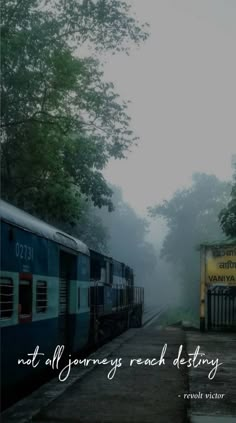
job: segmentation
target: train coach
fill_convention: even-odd
[[[15,391],[37,377],[42,370],[40,365],[36,368],[18,365],[18,358],[28,358],[27,353],[32,353],[38,344],[45,357],[52,356],[57,345],[64,345],[69,354],[80,352],[91,342],[95,342],[118,327],[123,329],[132,324],[141,325],[143,306],[143,288],[134,288],[133,271],[128,266],[109,257],[91,250],[81,241],[1,200],[0,208],[1,224],[1,258],[0,291],[1,361],[1,369],[2,389],[5,394]]]

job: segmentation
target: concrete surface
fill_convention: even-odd
[[[223,416],[219,417],[214,416],[198,415],[192,415],[191,419],[191,423],[235,423],[235,417]]]
[[[90,358],[115,360],[122,359],[122,366],[117,368],[113,379],[109,380],[107,376],[112,367],[111,365],[92,365],[86,368],[79,366],[73,368],[66,382],[59,382],[57,377],[52,381],[40,388],[27,398],[21,401],[3,414],[2,423],[24,423],[28,422],[47,423],[155,423],[231,423],[236,422],[236,334],[210,333],[202,334],[196,331],[185,331],[178,328],[161,328],[154,322],[149,326],[139,329],[131,329],[92,354]],[[198,346],[208,360],[219,360],[220,365],[214,377],[211,381],[208,376],[214,365],[209,364],[201,365],[195,368],[180,364],[179,369],[173,365],[173,360],[177,358],[180,345],[184,345],[181,357],[190,358],[189,354],[193,354]],[[151,366],[143,363],[139,365],[135,362],[130,367],[131,359],[159,359],[165,343],[168,346],[164,355],[165,363]],[[217,394],[218,398],[205,398],[210,394]]]
[[[184,400],[178,397],[178,393],[187,389],[187,376],[185,371],[176,369],[172,364],[173,359],[176,355],[176,351],[179,344],[184,343],[184,334],[179,330],[164,330],[153,333],[153,329],[136,330],[136,335],[118,348],[111,354],[111,358],[122,358],[122,367],[118,368],[113,380],[106,379],[108,370],[101,366],[97,367],[85,377],[71,386],[64,394],[43,410],[33,421],[40,423],[69,422],[92,423],[127,423],[155,423],[167,423],[171,422],[184,423],[186,416],[186,405]],[[130,366],[130,360],[136,358],[155,358],[159,359],[163,346],[167,341],[168,345],[165,357],[166,361],[164,366],[153,366],[138,365]]]
[[[202,393],[202,398],[185,400],[189,402],[189,415],[191,423],[227,423],[236,422],[236,333],[212,333],[186,332],[187,340],[187,352],[193,352],[199,344],[200,350],[207,355],[204,356],[214,360],[218,358],[222,365],[218,367],[215,377],[211,380],[208,377],[210,366],[201,366],[189,369],[189,393]],[[217,398],[207,399],[206,395],[210,393],[217,394]]]
[[[183,369],[178,370],[172,363],[177,353],[180,344],[185,344],[185,333],[179,329],[157,330],[150,327],[141,329],[132,329],[106,346],[104,350],[94,354],[94,356],[107,357],[111,359],[122,358],[122,366],[118,368],[113,379],[108,381],[107,375],[112,366],[99,365],[76,379],[75,373],[80,374],[80,367],[75,367],[71,376],[74,380],[72,384],[52,401],[47,404],[43,403],[43,397],[51,396],[47,390],[40,393],[42,403],[41,408],[38,400],[38,408],[30,416],[31,421],[39,423],[71,422],[88,423],[157,423],[185,423],[187,414],[186,403],[179,395],[187,389],[187,372]],[[130,360],[139,358],[159,360],[165,342],[168,346],[164,357],[166,364],[152,366],[143,364],[130,366]],[[5,414],[4,422],[23,422],[23,415],[26,404],[10,415]],[[63,384],[54,379],[54,391]],[[35,404],[36,396],[31,404]],[[53,387],[51,387],[51,395],[53,394]],[[107,347],[110,352],[106,351]]]

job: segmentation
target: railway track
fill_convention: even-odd
[[[150,325],[157,319],[168,309],[168,305],[166,305],[158,309],[154,306],[146,309],[144,310],[143,321],[143,327],[146,327]]]

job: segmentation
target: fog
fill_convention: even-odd
[[[176,298],[181,296],[181,284],[175,271],[175,277],[168,263],[162,260],[160,265],[159,253],[168,230],[163,219],[157,216],[155,220],[148,217],[147,208],[171,199],[175,191],[191,186],[193,173],[197,172],[216,175],[217,179],[225,181],[232,179],[231,157],[235,150],[236,127],[235,122],[236,76],[236,59],[234,54],[236,34],[236,3],[231,0],[222,1],[214,0],[178,0],[132,0],[132,4],[137,18],[150,22],[150,37],[140,49],[132,50],[130,55],[106,56],[105,73],[107,79],[113,81],[122,98],[130,100],[129,112],[132,118],[132,127],[140,138],[138,147],[134,148],[126,160],[110,162],[104,174],[111,183],[121,187],[124,199],[134,209],[137,214],[148,219],[150,223],[150,231],[146,238],[157,252],[156,258],[158,266],[155,274],[150,273],[147,285],[151,284],[156,300],[164,290],[170,297],[170,289],[176,292],[172,295]],[[183,239],[179,239],[179,244],[184,243]]]
[[[212,173],[221,178],[230,178],[232,174],[231,163],[231,155],[235,150],[235,109],[236,87],[235,81],[236,59],[234,54],[236,31],[235,23],[236,15],[236,4],[232,1],[218,1],[212,0],[196,1],[136,0],[132,2],[137,16],[149,22],[151,35],[145,44],[138,50],[131,52],[130,56],[113,56],[108,58],[105,68],[107,79],[114,81],[120,96],[132,100],[129,110],[132,117],[132,125],[140,138],[139,147],[133,150],[126,161],[111,161],[105,173],[110,181],[122,187],[125,199],[139,212],[145,213],[146,207],[172,195],[174,191],[184,185],[190,184],[192,173],[196,171]]]
[[[146,303],[187,305],[197,313],[199,300],[199,243],[225,239],[218,217],[229,202],[233,172],[232,157],[235,152],[236,57],[234,53],[236,34],[236,0],[124,0],[132,6],[131,12],[122,2],[48,1],[25,2],[25,8],[14,7],[15,2],[6,1],[3,22],[3,40],[2,93],[2,125],[3,129],[1,178],[3,199],[70,233],[84,241],[90,248],[108,254],[134,268],[136,284],[144,286]],[[234,213],[230,206],[224,214],[224,230],[230,237],[235,235]],[[144,21],[150,25],[150,37],[146,36]],[[138,146],[134,145],[134,134],[139,137]],[[131,101],[126,109],[125,100]]]

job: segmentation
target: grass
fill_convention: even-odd
[[[199,326],[199,318],[191,309],[183,307],[173,307],[163,313],[158,320],[158,323],[163,326],[177,325],[179,323],[180,325],[185,321],[189,323],[189,325],[198,328]]]

